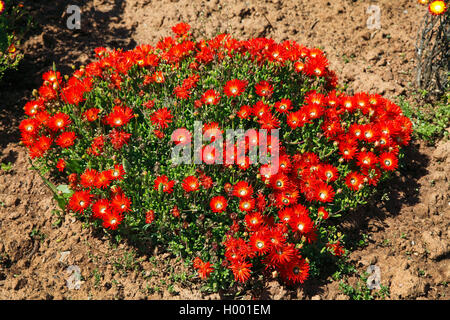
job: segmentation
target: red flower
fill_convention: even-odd
[[[292,104],[291,100],[287,99],[281,99],[281,101],[277,102],[276,102],[274,106],[277,111],[281,113],[288,113],[292,108]]]
[[[101,171],[103,172],[99,172],[96,179],[95,186],[97,188],[103,189],[107,187],[110,184],[111,180],[111,176],[109,171]]]
[[[270,252],[268,256],[268,259],[273,266],[275,266],[279,267],[284,266],[294,259],[295,255],[296,255],[296,251],[293,244],[287,244],[289,245],[284,245],[276,247],[273,248]]]
[[[246,261],[241,261],[237,260],[239,261],[235,261],[228,267],[232,270],[235,280],[235,281],[243,283],[247,281],[250,278],[251,274],[251,270],[252,264]]]
[[[108,199],[99,199],[101,200],[97,200],[92,206],[93,217],[96,218],[101,218],[109,214],[110,214],[110,203]]]
[[[243,198],[245,199],[241,199],[239,203],[239,209],[244,212],[248,212],[252,211],[255,207],[255,199],[249,198]]]
[[[19,130],[21,131],[22,135],[27,134],[29,135],[33,135],[37,134],[40,123],[36,119],[32,118],[28,118],[30,119],[26,119],[22,120],[19,126]]]
[[[70,118],[67,114],[60,112],[54,115],[49,119],[47,123],[49,128],[54,131],[62,130],[66,128],[71,122]]]
[[[295,284],[302,283],[308,278],[309,274],[309,265],[306,260],[296,255],[293,259],[283,266],[280,271],[280,275],[288,282]]]
[[[111,207],[113,211],[114,212],[120,214],[131,210],[131,200],[122,193],[117,193],[111,200]]]
[[[315,200],[318,201],[327,203],[328,202],[332,202],[332,201],[334,197],[335,193],[332,187],[324,182],[319,182],[314,186],[315,194]]]
[[[387,152],[380,154],[379,162],[381,167],[385,170],[389,171],[393,171],[397,169],[398,165],[398,160],[396,155],[392,153]]]
[[[248,81],[244,80],[235,79],[227,82],[224,88],[224,93],[229,97],[235,97],[240,95],[244,92],[246,87],[248,83]]]
[[[124,175],[125,175],[125,171],[123,165],[121,164],[118,164],[114,165],[114,168],[109,170],[111,179],[114,180],[122,180]]]
[[[182,22],[180,23],[179,23],[173,27],[172,26],[172,31],[179,37],[185,35],[190,29],[191,28],[190,25]]]
[[[337,168],[332,165],[328,164],[324,164],[326,165],[321,165],[319,169],[319,175],[322,180],[329,182],[333,182],[337,180],[339,176],[339,174]]]
[[[253,189],[251,185],[250,185],[245,181],[239,181],[241,182],[237,182],[233,187],[232,192],[233,196],[237,197],[242,198],[250,197],[252,195],[253,191]]]
[[[162,175],[158,177],[157,177],[154,182],[154,189],[158,191],[160,190],[169,194],[173,192],[173,187],[175,183],[174,179],[169,181],[168,177],[166,175]]]
[[[248,213],[245,217],[245,222],[248,229],[252,231],[255,231],[259,229],[263,223],[263,218],[260,212],[255,212],[253,213]]]
[[[133,134],[129,133],[115,129],[114,129],[110,131],[109,136],[112,145],[114,149],[119,150],[122,148],[124,144],[128,144],[128,142],[132,135]]]
[[[223,212],[227,207],[227,200],[222,196],[215,196],[217,197],[213,197],[210,202],[210,207],[213,212],[218,213]]]
[[[168,127],[168,124],[172,122],[173,117],[170,111],[166,108],[162,108],[155,111],[152,115],[150,119],[154,125],[159,127],[159,128],[163,129]]]
[[[377,158],[375,154],[371,152],[360,152],[357,157],[357,165],[363,168],[369,168],[374,166],[377,162]]]
[[[209,276],[214,270],[210,262],[204,262],[200,263],[197,270],[201,279],[207,279]]]
[[[146,212],[146,224],[150,224],[154,221],[155,217],[155,214],[153,210],[150,210]]]
[[[64,171],[66,165],[65,160],[61,158],[62,159],[59,159],[57,164],[56,167],[60,172]]]
[[[87,121],[92,122],[97,120],[98,119],[98,115],[100,111],[100,109],[96,108],[91,108],[87,110],[83,113],[83,115]]]
[[[62,132],[56,140],[55,139],[56,144],[62,148],[67,148],[73,145],[76,138],[76,136],[74,132]]]
[[[123,215],[116,212],[110,212],[102,217],[103,222],[102,224],[104,228],[107,228],[111,230],[116,230],[121,223],[123,219]]]
[[[271,245],[270,241],[267,237],[265,232],[263,231],[255,231],[251,236],[249,242],[250,248],[258,255],[263,255],[270,251],[271,247]]]
[[[91,202],[92,195],[87,191],[76,191],[71,197],[68,204],[70,209],[77,212],[83,213],[85,209],[87,209],[89,206]]]
[[[84,188],[90,188],[94,186],[96,182],[98,174],[98,173],[96,170],[87,168],[81,175],[80,178],[80,182]]]
[[[182,183],[182,188],[183,188],[185,192],[191,192],[196,191],[198,190],[200,185],[199,182],[198,178],[197,178],[194,176],[189,176],[185,178]]]
[[[255,87],[256,94],[263,97],[269,97],[272,95],[273,91],[273,86],[267,81],[263,80],[256,84]]]
[[[201,99],[203,104],[210,105],[217,105],[220,100],[220,96],[219,93],[212,89],[209,89],[211,90],[207,90],[202,96]]]
[[[364,177],[358,173],[356,172],[350,172],[346,177],[346,178],[345,182],[349,189],[356,191],[360,189],[362,186],[364,181]]]
[[[237,114],[239,118],[243,119],[247,119],[252,114],[253,110],[249,105],[242,105],[240,109]]]
[[[114,127],[120,127],[127,124],[134,116],[132,109],[128,107],[125,107],[115,106],[112,111],[105,119],[107,124]]]
[[[171,136],[171,140],[177,145],[187,145],[191,143],[192,136],[190,132],[185,128],[178,128],[173,132]]]

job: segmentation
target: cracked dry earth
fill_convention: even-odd
[[[142,43],[153,43],[161,37],[169,35],[170,27],[180,21],[190,22],[196,36],[209,37],[220,32],[228,32],[240,39],[252,37],[271,37],[278,41],[292,39],[311,47],[318,46],[326,51],[332,68],[351,92],[363,91],[378,92],[391,99],[412,93],[414,77],[414,43],[424,10],[412,0],[387,1],[371,1],[381,7],[381,30],[366,29],[367,3],[360,1],[341,0],[331,1],[278,0],[248,1],[176,1],[120,0],[59,1],[55,4],[43,0],[25,4],[39,26],[23,43],[21,48],[26,54],[18,72],[9,74],[0,88],[0,163],[11,164],[11,170],[0,170],[0,299],[221,299],[223,294],[203,295],[200,290],[202,284],[197,280],[184,281],[174,277],[184,273],[193,274],[180,260],[160,250],[145,252],[123,242],[116,245],[100,232],[83,225],[69,214],[59,216],[51,194],[37,173],[31,170],[26,151],[19,143],[18,123],[21,119],[23,105],[40,82],[40,75],[55,63],[59,70],[69,74],[71,63],[78,67],[93,57],[92,50],[98,46],[130,48]],[[349,256],[360,274],[373,264],[381,267],[381,285],[389,287],[390,299],[448,299],[450,292],[447,284],[450,280],[449,250],[450,178],[450,143],[448,139],[429,146],[417,141],[407,148],[403,170],[386,186],[387,196],[376,195],[371,203],[345,216],[341,227],[354,241],[363,237],[366,241]],[[309,281],[297,289],[283,287],[276,279],[268,281],[263,289],[245,291],[242,298],[283,299],[348,299],[339,286],[341,282],[325,277]],[[82,10],[82,29],[73,31],[66,28],[64,11],[68,4],[78,4]],[[79,287],[70,287],[76,274],[67,270],[76,265],[80,270]],[[360,279],[352,275],[346,282],[354,287]]]

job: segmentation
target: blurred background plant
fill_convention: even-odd
[[[436,1],[422,0],[417,1],[423,5],[429,7],[423,19],[422,26],[418,32],[416,44],[417,66],[416,83],[419,89],[428,91],[433,98],[441,99],[445,93],[449,91],[450,61],[449,43],[450,37],[450,17],[448,7],[450,2],[440,0]]]
[[[30,29],[32,25],[31,17],[21,2],[13,0],[0,0],[0,82],[7,70],[16,68],[23,57],[23,53],[18,48],[22,39]]]

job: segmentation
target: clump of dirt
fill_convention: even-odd
[[[69,214],[62,214],[52,199],[52,195],[37,173],[30,170],[26,149],[19,145],[18,124],[22,118],[22,108],[34,88],[39,87],[41,74],[51,69],[54,61],[58,70],[69,73],[71,63],[78,67],[91,59],[93,49],[97,46],[131,48],[140,43],[153,43],[161,37],[168,36],[170,27],[181,21],[190,23],[196,36],[207,38],[221,32],[228,32],[238,38],[271,37],[278,41],[291,39],[303,44],[322,48],[327,52],[331,67],[350,91],[368,91],[382,93],[388,98],[411,94],[414,77],[414,42],[424,10],[413,1],[372,1],[381,8],[381,29],[367,29],[367,4],[359,1],[341,0],[332,1],[276,0],[259,2],[182,0],[178,1],[116,0],[63,1],[51,2],[41,0],[25,4],[39,25],[21,47],[27,53],[18,73],[9,73],[0,88],[2,106],[0,113],[0,162],[4,165],[0,173],[0,299],[217,299],[226,297],[222,294],[201,294],[201,282],[179,258],[160,250],[137,248],[123,241],[116,243],[105,234],[84,225]],[[446,139],[431,147],[417,142],[408,148],[401,173],[386,186],[386,196],[381,193],[368,205],[345,216],[341,231],[348,233],[350,243],[366,239],[349,257],[360,273],[372,264],[381,268],[381,284],[388,287],[392,299],[446,299],[449,295],[449,200],[450,144]],[[312,279],[297,289],[286,288],[276,280],[268,281],[261,290],[246,291],[244,298],[283,299],[345,299],[339,280],[325,279]],[[67,30],[65,8],[70,4],[79,6],[82,10],[81,30]],[[359,280],[354,276],[347,279],[351,285]]]

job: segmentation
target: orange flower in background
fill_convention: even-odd
[[[440,15],[446,12],[447,8],[446,3],[443,1],[434,1],[430,3],[429,8],[430,13],[435,16]]]
[[[5,7],[4,2],[0,0],[0,14],[4,11]]]
[[[427,5],[429,1],[430,0],[418,0],[419,4],[423,5]]]

